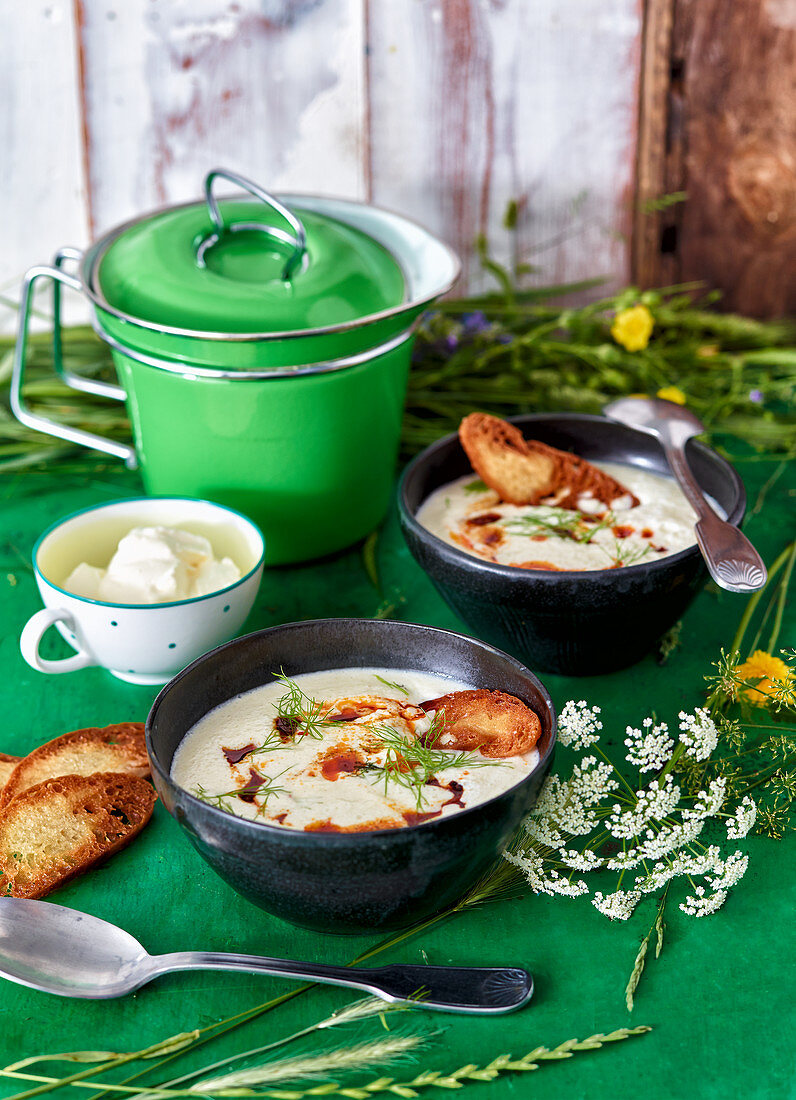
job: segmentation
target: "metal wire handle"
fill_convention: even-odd
[[[33,412],[26,404],[23,391],[30,319],[34,287],[37,281],[44,278],[52,280],[55,285],[61,284],[82,293],[84,289],[80,280],[56,267],[39,265],[32,268],[26,273],[20,305],[18,333],[14,356],[9,398],[12,410],[17,419],[26,426],[72,443],[102,451],[123,459],[129,468],[135,468],[137,464],[135,451],[133,447],[48,418]],[[54,344],[55,369],[60,376],[65,377],[61,360],[60,317],[56,316],[55,330],[57,334]],[[105,396],[123,399],[124,390],[109,385],[103,392]]]
[[[293,212],[272,195],[255,183],[240,175],[225,169],[217,168],[208,172],[203,182],[209,214],[216,230],[204,238],[197,247],[196,259],[199,267],[206,267],[206,253],[221,240],[224,234],[250,230],[259,231],[283,243],[293,246],[293,250],[286,262],[281,275],[282,281],[289,281],[306,254],[306,232],[303,225]],[[238,186],[271,207],[286,220],[293,231],[293,235],[277,227],[257,222],[224,224],[220,209],[212,190],[214,181],[218,178],[222,178]]]

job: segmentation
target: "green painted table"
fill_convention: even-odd
[[[584,901],[526,895],[462,913],[383,953],[380,960],[487,965],[522,963],[536,975],[536,997],[522,1012],[498,1019],[415,1013],[412,1021],[437,1033],[416,1063],[386,1071],[406,1081],[422,1068],[452,1070],[466,1063],[484,1064],[505,1051],[520,1056],[536,1047],[641,1023],[653,1026],[651,1034],[492,1082],[467,1084],[474,1097],[565,1096],[648,1100],[794,1096],[792,896],[787,843],[751,838],[751,867],[720,913],[702,920],[686,917],[670,904],[663,955],[647,964],[632,1015],[625,1010],[624,989],[640,942],[653,916],[649,908],[626,925],[613,925]],[[141,838],[106,865],[57,892],[53,900],[120,924],[154,953],[188,949],[222,949],[345,963],[379,940],[323,936],[276,921],[240,898],[203,863],[159,805]],[[97,465],[89,474],[8,475],[1,481],[0,596],[3,629],[0,644],[0,750],[23,754],[50,737],[83,726],[144,719],[156,691],[121,683],[98,669],[49,678],[27,668],[16,644],[23,622],[40,605],[28,561],[34,539],[51,522],[81,507],[141,492],[137,477]],[[244,975],[191,973],[166,977],[120,1001],[75,1002],[0,983],[0,1065],[43,1051],[138,1049],[182,1030],[200,1027],[270,999],[290,987],[274,979]],[[382,591],[373,588],[358,548],[313,565],[267,570],[247,631],[291,620],[331,616],[373,616],[385,602],[395,602],[400,619],[464,629],[407,553],[393,510],[385,522],[376,549]],[[543,676],[558,708],[572,697],[602,706],[608,740],[621,741],[625,724],[637,724],[652,710],[675,725],[678,710],[700,705],[704,673],[735,631],[745,600],[707,586],[683,620],[682,645],[662,668],[650,656],[628,671],[588,680]],[[347,991],[317,986],[204,1048],[205,1062],[287,1035],[352,999]],[[751,460],[739,464],[749,491],[751,516],[747,528],[768,562],[792,538],[794,478],[780,477],[759,497],[774,465]],[[0,1096],[7,1098],[25,1085],[0,1079]],[[794,645],[793,614],[781,642]],[[346,1042],[358,1032],[338,1031],[332,1038]]]

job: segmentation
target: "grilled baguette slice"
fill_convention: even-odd
[[[9,779],[14,769],[19,763],[21,758],[0,752],[0,792]]]
[[[135,837],[151,818],[156,795],[150,784],[135,776],[105,772],[88,776],[68,775],[38,783],[16,796],[0,815],[0,896],[38,898],[117,851]]]
[[[453,748],[459,750],[479,749],[482,755],[491,758],[503,758],[525,753],[533,749],[541,733],[541,726],[538,716],[520,700],[514,696],[496,690],[472,689],[451,693],[420,704],[423,710],[435,712],[443,721],[433,743],[426,741],[427,747]]]
[[[102,728],[91,727],[66,733],[42,745],[20,760],[0,793],[0,811],[27,789],[48,779],[70,774],[87,776],[97,772],[113,772],[129,774],[143,778],[149,775],[149,764],[144,741],[144,726],[140,723],[123,723]]]
[[[577,508],[579,497],[589,494],[607,506],[620,497],[628,497],[634,506],[640,502],[626,487],[584,459],[535,440],[526,440],[516,427],[496,417],[483,413],[472,413],[463,419],[459,431],[460,440],[474,470],[485,484],[498,493],[502,501],[516,505],[537,504],[542,500],[563,508]]]

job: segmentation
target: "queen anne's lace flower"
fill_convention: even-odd
[[[754,824],[757,814],[757,806],[753,799],[747,795],[737,807],[734,814],[727,822],[727,839],[741,839],[745,837]]]
[[[592,904],[599,912],[613,920],[627,920],[632,914],[642,895],[639,891],[618,891],[606,896],[601,892],[596,892],[592,900]]]
[[[668,862],[658,861],[646,875],[636,877],[635,886],[644,893],[651,893],[660,889],[669,881],[680,876],[695,877],[719,870],[723,867],[719,848],[713,844],[703,852],[692,854],[681,852]]]
[[[632,764],[638,766],[641,772],[656,771],[663,767],[672,754],[674,743],[668,735],[668,727],[665,722],[654,726],[652,718],[645,718],[643,722],[643,730],[627,726],[624,744],[629,748],[625,758]]]
[[[717,911],[723,905],[727,895],[727,891],[719,891],[713,894],[705,894],[705,887],[699,886],[695,888],[694,895],[689,895],[679,907],[684,913],[697,917],[701,917]]]
[[[559,857],[564,864],[573,869],[585,871],[598,869],[604,866],[606,861],[595,852],[588,848],[582,851],[571,849],[561,848],[559,851]]]
[[[666,818],[675,810],[679,802],[681,792],[679,786],[675,785],[671,776],[667,776],[664,782],[660,786],[655,780],[651,785],[636,792],[636,805],[631,809],[622,811],[620,804],[614,805],[611,813],[605,825],[614,837],[621,838],[632,838],[638,836],[649,822]]]
[[[577,702],[571,700],[566,703],[559,716],[558,725],[558,741],[563,746],[570,747],[576,750],[581,750],[598,741],[602,723],[596,717],[602,712],[599,707],[589,708],[585,700]]]
[[[710,782],[707,789],[698,793],[692,807],[683,810],[682,815],[684,820],[699,819],[706,819],[717,815],[725,802],[727,781],[724,777],[718,777]]]
[[[556,871],[547,871],[542,857],[534,853],[518,853],[504,852],[504,858],[523,872],[533,892],[551,895],[557,894],[571,897],[583,895],[588,893],[588,885],[582,880],[573,882],[563,877]]]
[[[595,828],[598,822],[596,807],[604,796],[617,788],[617,782],[613,777],[613,769],[609,764],[597,761],[594,756],[586,756],[573,769],[571,777],[563,782],[555,776],[547,780],[526,827],[530,833],[545,836],[542,842],[556,848],[562,844],[565,836],[585,836]]]
[[[707,711],[702,708],[696,708],[694,714],[690,715],[683,711],[679,712],[680,724],[680,741],[684,744],[686,753],[699,761],[706,760],[715,748],[718,742],[718,733],[715,724]]]
[[[728,839],[744,837],[755,822],[756,803],[747,795],[731,815],[721,812],[727,796],[727,780],[721,776],[712,780],[695,796],[684,796],[670,773],[624,795],[618,793],[617,773],[611,764],[586,754],[566,779],[552,776],[544,783],[538,801],[525,823],[525,839],[518,850],[503,853],[506,859],[522,871],[534,893],[575,897],[591,892],[586,880],[572,878],[575,872],[608,871],[634,873],[632,889],[593,893],[591,900],[595,908],[612,920],[628,920],[642,897],[659,891],[675,878],[688,877],[693,891],[679,907],[687,914],[702,917],[721,908],[730,888],[743,878],[749,859],[739,851],[724,859],[718,846],[705,847],[697,841],[710,818],[726,818]],[[639,728],[626,727],[626,759],[643,773],[664,770],[676,749],[667,725],[646,717]],[[580,750],[599,741],[599,708],[591,708],[583,701],[566,703],[560,718],[561,744]],[[718,732],[707,710],[696,709],[694,714],[679,713],[681,748],[695,761],[706,761],[717,744]],[[605,837],[620,839],[622,850],[607,856]],[[587,837],[586,843],[574,841],[577,837]]]
[[[729,856],[717,869],[716,875],[709,880],[713,890],[728,890],[743,878],[748,866],[748,856],[737,850]]]

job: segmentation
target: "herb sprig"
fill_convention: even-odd
[[[501,521],[503,526],[511,532],[531,537],[542,535],[570,540],[579,543],[590,543],[598,532],[614,525],[617,521],[615,515],[609,511],[598,522],[590,523],[584,519],[583,514],[577,511],[551,507],[546,512],[528,515],[506,517]]]
[[[275,705],[277,717],[296,732],[318,739],[322,737],[325,729],[335,724],[327,720],[323,703],[316,700],[306,694],[295,681],[281,671],[275,674],[275,678],[287,689]]]
[[[442,716],[435,714],[427,731],[419,736],[404,733],[386,724],[380,724],[370,728],[384,745],[385,762],[377,766],[384,776],[385,792],[390,782],[399,785],[414,793],[417,811],[421,810],[425,801],[425,789],[437,772],[452,768],[459,769],[489,766],[500,766],[500,762],[487,759],[474,753],[427,747],[429,743],[433,743],[442,731],[444,723]]]
[[[239,812],[234,807],[233,798],[241,799],[241,795],[250,795],[250,803],[256,806],[258,814],[262,814],[270,798],[277,794],[285,793],[286,789],[277,785],[276,781],[284,772],[272,777],[264,776],[260,772],[255,773],[257,779],[263,781],[255,787],[251,780],[243,786],[224,792],[216,794],[210,794],[201,784],[192,789],[192,793],[197,797],[223,811],[234,816]],[[252,784],[250,791],[248,784]]]

